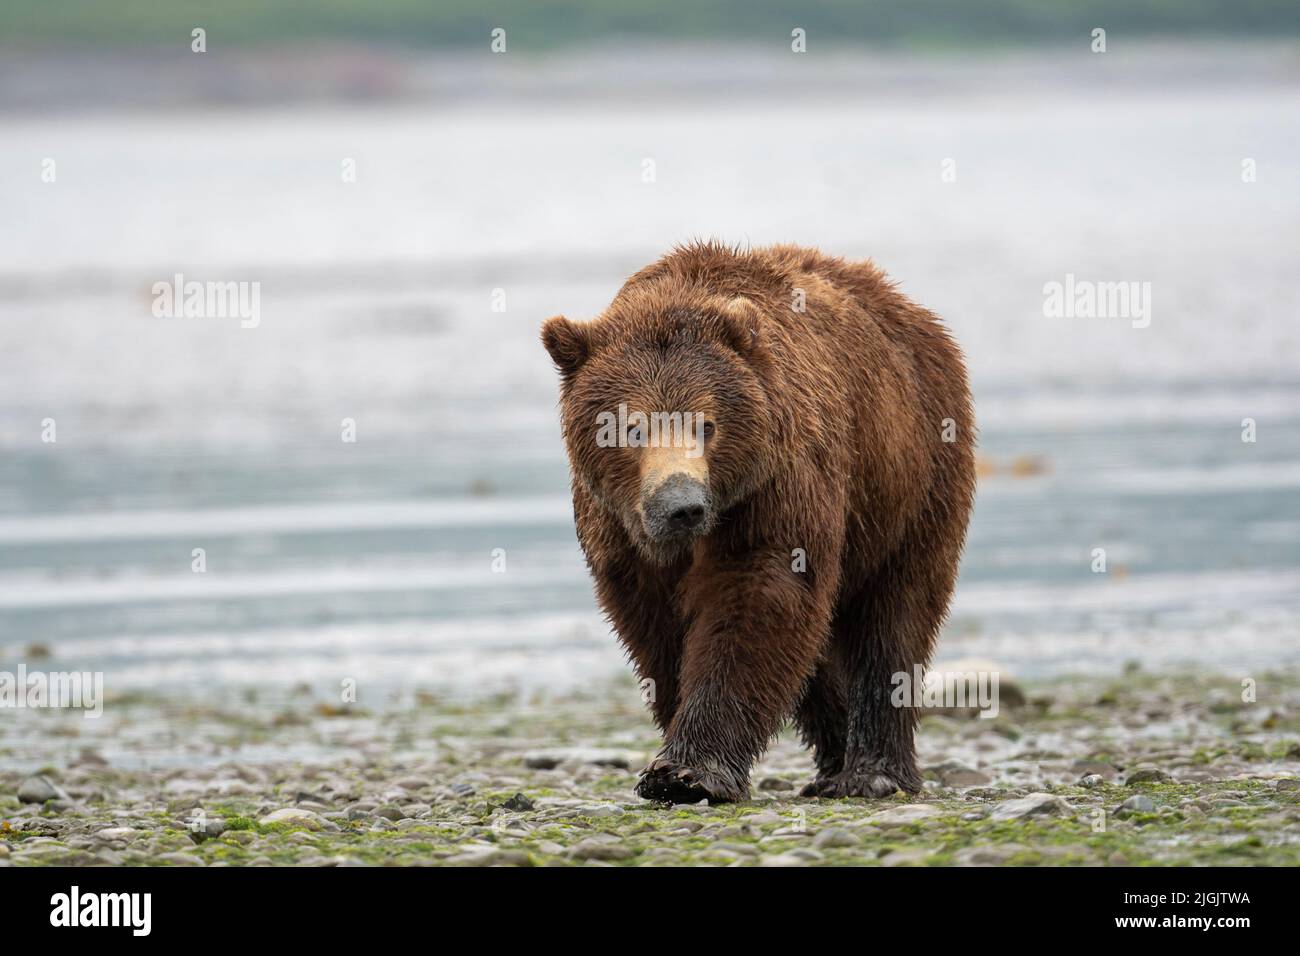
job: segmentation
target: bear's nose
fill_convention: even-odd
[[[699,482],[687,475],[673,475],[652,492],[643,505],[647,529],[653,537],[682,535],[695,531],[706,522],[708,507],[707,489]]]
[[[688,531],[693,529],[702,522],[704,515],[704,509],[702,504],[695,504],[678,508],[668,516],[668,521],[671,528],[676,531]]]

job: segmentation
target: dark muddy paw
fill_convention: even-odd
[[[803,789],[802,795],[811,797],[884,799],[900,791],[913,794],[919,790],[919,786],[908,786],[902,775],[881,769],[850,772],[843,772],[832,777],[819,777]]]
[[[808,798],[823,797],[835,797],[836,776],[820,776],[804,786],[800,792],[800,796]]]
[[[669,759],[661,757],[652,761],[641,773],[635,792],[644,799],[666,803],[696,803],[706,799],[710,804],[745,800],[748,796],[747,787],[741,786],[723,774],[679,765]]]
[[[906,788],[892,774],[880,771],[846,775],[841,782],[839,796],[878,799],[889,797]]]

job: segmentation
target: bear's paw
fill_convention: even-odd
[[[660,803],[689,804],[707,800],[710,804],[741,801],[748,798],[748,786],[734,780],[724,772],[682,766],[669,758],[661,756],[653,760],[641,773],[635,791],[642,798]]]

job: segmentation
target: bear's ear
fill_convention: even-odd
[[[728,343],[742,356],[748,358],[753,357],[760,351],[761,337],[761,316],[757,305],[751,300],[743,296],[735,296],[726,301],[722,313]]]
[[[589,357],[591,349],[590,329],[588,325],[571,322],[563,316],[554,316],[546,321],[542,327],[541,338],[544,345],[564,379],[571,378]]]

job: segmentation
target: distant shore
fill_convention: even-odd
[[[484,49],[426,48],[323,40],[283,45],[214,48],[196,55],[182,41],[168,46],[18,46],[0,32],[0,113],[261,108],[341,103],[432,106],[450,109],[497,102],[560,105],[575,102],[614,102],[631,106],[749,101],[808,103],[845,98],[894,102],[975,97],[1010,92],[1032,99],[1079,87],[1138,94],[1153,87],[1203,88],[1223,92],[1255,85],[1300,86],[1300,62],[1295,41],[1268,39],[1188,40],[1131,39],[1104,55],[1090,53],[1085,36],[1076,43],[1011,48],[981,47],[910,51],[868,46],[836,46],[799,56],[783,45],[729,40],[720,45],[683,42],[656,44],[622,39],[583,48],[559,50],[518,47],[499,57]]]

